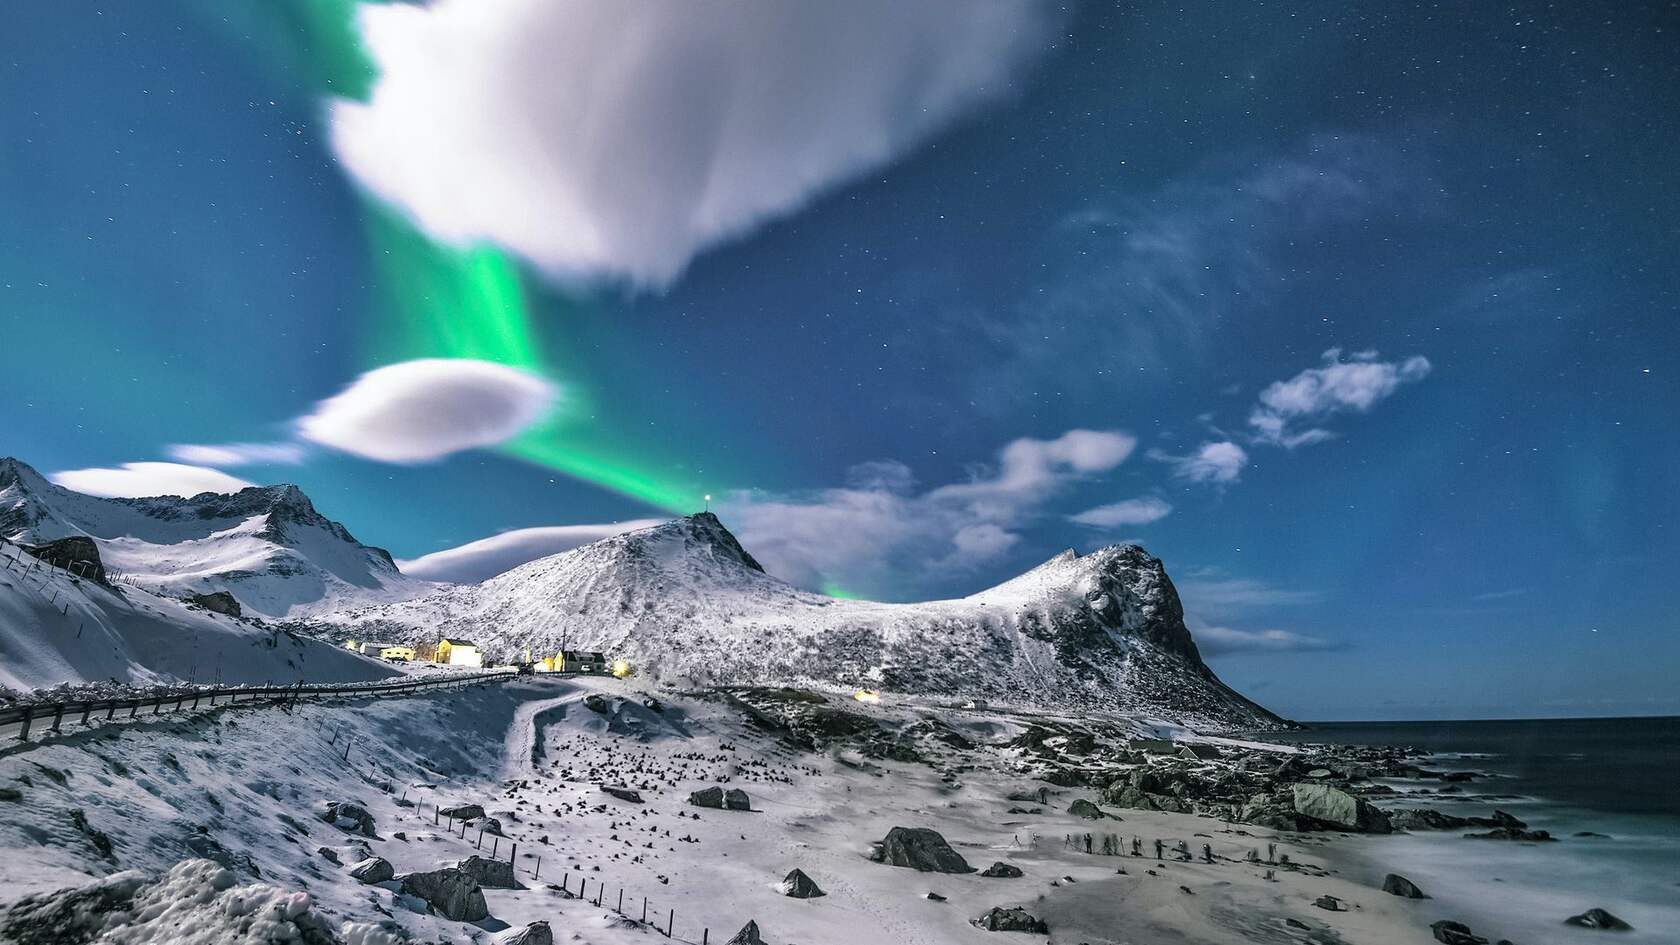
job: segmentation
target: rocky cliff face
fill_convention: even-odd
[[[407,601],[348,610],[323,617],[344,631],[424,643],[441,634],[464,634],[506,659],[570,648],[603,650],[627,657],[642,671],[710,683],[782,683],[874,688],[925,695],[980,698],[1036,706],[1096,709],[1161,716],[1205,728],[1269,728],[1282,720],[1227,688],[1204,663],[1183,620],[1182,606],[1161,562],[1135,546],[1112,546],[1082,556],[1067,551],[1019,577],[969,598],[909,604],[840,600],[805,592],[767,574],[714,515],[704,513],[604,540],[519,567],[480,585],[451,587]]]

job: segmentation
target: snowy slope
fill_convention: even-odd
[[[1203,663],[1183,619],[1178,597],[1159,560],[1133,546],[1108,547],[1080,557],[1069,550],[1010,582],[964,599],[908,604],[839,600],[800,590],[766,573],[714,516],[704,513],[604,540],[522,566],[479,585],[446,587],[408,601],[355,608],[318,616],[336,631],[426,643],[441,634],[468,637],[495,656],[544,655],[563,648],[601,650],[628,657],[641,672],[713,683],[781,682],[982,698],[1024,705],[1066,706],[1160,715],[1198,727],[1237,728],[1276,726],[1280,719],[1228,689]]]
[[[284,485],[245,489],[233,494],[205,493],[189,498],[171,496],[133,499],[98,498],[59,487],[19,460],[0,457],[0,538],[34,544],[80,534],[94,539],[105,567],[151,590],[172,596],[219,591],[231,592],[245,610],[271,616],[297,615],[316,609],[342,607],[357,601],[398,599],[427,591],[434,585],[401,575],[387,551],[360,544],[344,527],[322,516],[296,486]]]
[[[25,572],[32,560],[11,544],[0,546],[0,561],[13,563],[0,568],[0,687],[23,690],[68,683],[111,682],[139,686],[187,682],[237,684],[354,681],[395,675],[390,667],[318,640],[301,638],[199,608],[180,600],[125,585],[107,586],[39,566]]]

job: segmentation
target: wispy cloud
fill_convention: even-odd
[[[1338,413],[1366,413],[1404,386],[1427,378],[1433,367],[1424,356],[1413,356],[1397,361],[1382,361],[1376,351],[1359,351],[1345,357],[1338,347],[1323,352],[1321,366],[1304,370],[1288,379],[1272,383],[1262,391],[1248,421],[1258,441],[1292,449],[1332,438],[1335,434],[1319,425]]]
[[[1314,590],[1279,588],[1255,579],[1220,576],[1216,573],[1200,573],[1175,582],[1186,610],[1204,618],[1224,620],[1249,616],[1257,611],[1272,608],[1316,603],[1324,599],[1324,593]]]
[[[1151,459],[1169,464],[1175,476],[1188,482],[1224,485],[1237,482],[1249,459],[1247,451],[1232,441],[1205,442],[1188,455],[1176,455],[1154,449],[1148,454]]]
[[[1172,506],[1161,498],[1147,496],[1096,507],[1068,517],[1070,522],[1103,529],[1150,524],[1167,516],[1172,510]]]
[[[299,442],[281,442],[265,443],[238,443],[210,445],[176,444],[169,446],[166,451],[174,459],[183,463],[217,467],[233,467],[264,464],[285,465],[300,465],[308,456],[308,448]]]
[[[1342,644],[1281,629],[1242,630],[1221,626],[1203,626],[1191,629],[1198,648],[1204,656],[1214,657],[1236,653],[1321,651],[1344,648]]]

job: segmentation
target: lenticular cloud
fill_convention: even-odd
[[[466,359],[423,359],[386,366],[363,374],[344,391],[316,405],[313,412],[297,421],[297,433],[304,439],[367,458],[394,463],[416,463],[435,460],[454,452],[506,442],[540,418],[559,394],[545,379],[502,364]]]
[[[1006,93],[1019,69],[1050,43],[1056,16],[1035,0],[852,0],[846,3],[733,0],[694,2],[655,0],[438,0],[427,5],[365,5],[359,13],[364,39],[381,73],[368,102],[338,101],[332,108],[333,143],[343,165],[373,193],[405,209],[434,238],[458,244],[489,240],[517,252],[555,276],[618,280],[653,289],[667,286],[704,249],[796,210],[820,192],[894,159],[972,107]]]

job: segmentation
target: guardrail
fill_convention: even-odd
[[[268,702],[290,704],[305,699],[368,696],[382,697],[480,684],[517,676],[517,671],[506,669],[428,679],[340,684],[299,684],[288,686],[232,687],[197,687],[154,696],[124,698],[36,702],[0,709],[0,739],[15,727],[14,741],[28,741],[32,732],[58,733],[67,722],[84,726],[210,707]]]

